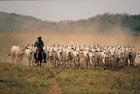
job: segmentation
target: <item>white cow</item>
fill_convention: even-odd
[[[81,68],[86,66],[88,68],[92,68],[90,67],[97,68],[106,68],[106,69],[119,67],[127,65],[130,61],[131,64],[129,65],[133,65],[133,62],[134,64],[136,54],[135,53],[134,47],[132,47],[132,51],[129,50],[130,47],[123,46],[117,45],[110,46],[104,45],[103,46],[98,44],[98,45],[89,46],[83,45],[85,46],[78,45],[80,46],[74,45],[67,46],[65,45],[61,45],[55,46],[57,45],[51,46],[46,46],[47,57],[48,61],[52,63],[54,65],[63,67],[68,68],[66,67],[71,68],[71,66],[77,68]],[[140,56],[140,52],[138,55]]]
[[[27,57],[29,62],[29,66],[32,66],[33,64],[34,59],[33,55],[34,51],[34,47],[32,45],[28,45],[26,48],[25,53],[26,58]]]
[[[136,57],[136,51],[134,47],[130,47],[129,50],[129,56],[130,66],[134,66],[134,62]]]
[[[12,46],[11,49],[10,55],[12,58],[12,63],[21,63],[23,58],[24,50],[24,48],[19,46]]]

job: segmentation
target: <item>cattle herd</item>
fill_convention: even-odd
[[[114,45],[110,46],[106,45],[98,45],[100,44],[95,45],[95,44],[87,46],[85,45],[72,45],[68,46],[64,45],[59,45],[59,44],[57,45],[47,46],[47,44],[44,48],[45,52],[46,50],[47,58],[47,63],[51,64],[55,67],[60,68],[72,68],[79,69],[83,68],[92,69],[112,69],[119,68],[125,66],[134,66],[136,56],[137,54],[140,58],[140,53],[136,53],[136,51],[135,46],[129,45],[123,46],[125,45]],[[29,61],[29,64],[30,66],[35,63],[33,62],[35,61],[33,55],[36,48],[34,45],[29,45],[29,43],[26,47],[16,46],[12,46],[10,54],[8,54],[12,57],[12,61],[13,63],[15,62],[17,63],[22,62],[23,57],[25,56],[27,57]]]

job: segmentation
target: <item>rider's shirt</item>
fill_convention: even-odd
[[[38,41],[40,40],[37,40],[34,45],[36,47],[43,48],[44,46],[44,42],[42,40]]]

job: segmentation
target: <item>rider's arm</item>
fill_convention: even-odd
[[[37,46],[37,42],[35,42],[34,45],[35,48]]]
[[[43,49],[44,45],[44,42],[42,40],[42,44],[41,46]]]

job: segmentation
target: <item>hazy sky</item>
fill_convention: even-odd
[[[107,12],[114,13],[121,13],[136,14],[140,14],[140,0],[41,0],[31,1],[33,0],[27,1],[28,0],[22,1],[12,1],[14,0],[4,1],[0,0],[0,12],[5,12],[12,13],[12,12],[20,14],[28,15],[33,16],[39,18],[43,20],[53,21],[66,20],[73,20],[86,19],[90,17],[95,16],[98,14],[102,14]]]

